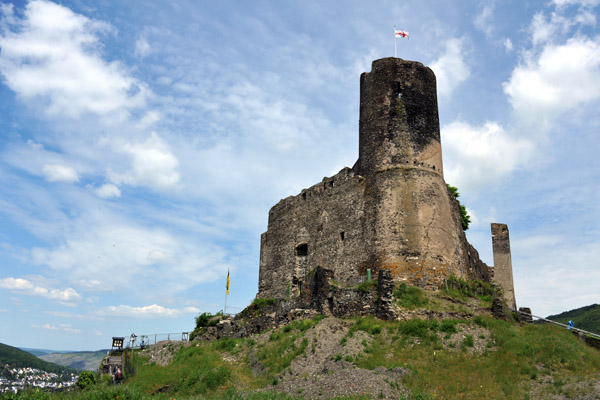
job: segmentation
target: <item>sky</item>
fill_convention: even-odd
[[[376,59],[394,56],[394,25],[409,32],[411,38],[397,41],[398,58],[422,62],[436,72],[445,179],[458,188],[473,222],[466,235],[488,265],[493,265],[490,222],[509,225],[517,305],[530,307],[535,315],[545,316],[600,302],[600,197],[599,193],[600,63],[599,0],[399,1],[198,1],[35,0],[0,4],[0,342],[15,346],[65,350],[92,350],[110,347],[111,337],[192,331],[196,314],[224,309],[227,270],[232,276],[226,311],[239,313],[257,294],[260,234],[266,230],[268,210],[281,199],[295,194],[357,161],[358,151],[359,78]]]

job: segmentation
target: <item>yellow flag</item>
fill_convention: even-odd
[[[229,269],[228,271],[227,280],[226,291],[226,295],[230,294],[229,293],[230,279]]]

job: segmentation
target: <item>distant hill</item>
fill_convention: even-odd
[[[20,349],[34,355],[38,357],[44,355],[55,353],[59,353],[60,351],[51,350],[45,349],[29,348],[23,347],[19,347],[19,349]]]
[[[45,361],[27,352],[15,347],[0,343],[0,365],[3,366],[7,364],[11,367],[21,368],[28,367],[34,368],[48,372],[53,372],[58,374],[76,372],[71,368]]]
[[[92,352],[85,351],[79,352],[59,353],[45,354],[38,357],[43,360],[60,365],[82,370],[96,371],[107,352],[107,350],[100,350]]]
[[[596,304],[583,307],[564,312],[560,314],[549,316],[546,318],[548,319],[562,323],[567,324],[569,320],[573,321],[576,327],[595,333],[600,333],[600,305]]]

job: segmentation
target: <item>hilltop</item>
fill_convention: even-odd
[[[569,320],[573,321],[576,327],[595,333],[600,333],[600,305],[595,304],[564,312],[556,315],[548,316],[547,319],[548,319],[562,323],[567,324]]]
[[[196,340],[189,342],[161,342],[143,351],[136,350],[132,359],[128,358],[127,378],[121,386],[112,386],[109,375],[85,391],[56,394],[54,398],[186,399],[369,399],[373,398],[414,399],[518,399],[529,398],[560,399],[599,399],[600,388],[600,351],[587,345],[570,332],[550,324],[526,324],[513,320],[494,319],[490,314],[491,298],[485,293],[476,293],[465,288],[458,290],[425,291],[414,287],[399,286],[395,301],[400,310],[399,320],[384,321],[373,317],[336,318],[319,315],[292,320],[243,338],[224,337],[214,340],[200,339],[212,335],[227,319],[219,321],[221,317],[197,318]],[[257,315],[269,313],[268,305],[250,308]],[[33,394],[31,398],[45,398]]]
[[[28,352],[15,347],[0,343],[0,366],[8,365],[9,368],[24,368],[28,367],[58,374],[72,373],[76,373],[77,371],[71,368],[55,364],[41,359]]]

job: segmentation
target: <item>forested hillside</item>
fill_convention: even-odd
[[[560,314],[549,316],[546,318],[548,319],[562,323],[567,324],[569,320],[573,321],[576,327],[595,333],[600,333],[600,305],[596,304],[583,307],[564,312]]]
[[[5,344],[0,343],[0,365],[3,366],[7,364],[11,368],[20,368],[29,367],[49,372],[53,372],[59,374],[69,372],[77,372],[70,368],[58,365],[42,360],[35,356],[27,352]]]

